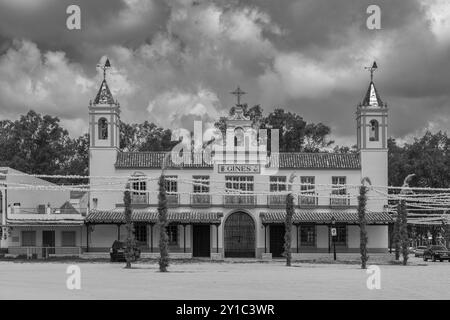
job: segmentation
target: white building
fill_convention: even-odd
[[[356,110],[356,131],[358,154],[311,153],[278,153],[256,162],[246,161],[245,154],[239,151],[233,153],[237,158],[231,166],[218,159],[179,164],[169,158],[165,172],[169,206],[168,210],[170,251],[182,256],[243,257],[281,256],[283,251],[285,204],[285,195],[275,192],[285,191],[290,174],[295,171],[297,177],[294,181],[292,189],[296,205],[293,220],[292,251],[296,253],[313,252],[329,252],[331,245],[331,220],[336,220],[337,235],[335,239],[338,252],[359,252],[359,228],[357,224],[357,187],[337,188],[337,185],[360,185],[362,177],[368,177],[374,185],[387,186],[387,164],[388,110],[371,81],[366,94]],[[132,194],[133,206],[132,219],[134,223],[136,239],[145,244],[147,253],[158,252],[157,178],[161,175],[161,169],[165,156],[164,152],[123,152],[119,147],[120,105],[113,97],[104,79],[96,98],[89,108],[90,151],[89,155],[90,175],[104,178],[91,178],[90,212],[85,221],[89,229],[84,245],[89,252],[107,251],[115,239],[125,239],[123,189],[131,176],[146,177],[138,182],[131,181],[133,188],[141,191]],[[388,225],[393,221],[386,210],[387,199],[368,201],[368,252],[388,252]],[[238,102],[235,114],[229,118],[227,130],[239,132],[250,127],[251,122],[243,116],[241,107]],[[260,174],[268,167],[278,166],[278,172],[273,175]],[[208,186],[195,186],[190,182],[194,179],[202,179]],[[248,192],[244,194],[227,193],[232,189]],[[103,191],[97,186],[107,186],[109,191]],[[197,153],[186,157],[203,157]],[[124,179],[111,179],[118,176]]]
[[[0,246],[1,250],[12,255],[22,255],[39,258],[55,255],[79,255],[81,247],[81,235],[88,204],[78,200],[72,201],[70,191],[62,190],[49,190],[53,188],[59,189],[57,185],[8,167],[0,168],[0,215],[1,219]]]

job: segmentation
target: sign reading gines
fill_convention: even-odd
[[[260,172],[260,165],[258,164],[219,164],[218,167],[218,172],[221,173],[244,173],[259,174]]]

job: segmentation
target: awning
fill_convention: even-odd
[[[167,215],[168,221],[169,223],[192,224],[220,224],[223,213],[221,212],[215,212],[185,211],[175,212],[169,211]],[[89,214],[86,218],[85,222],[91,224],[125,224],[124,208],[115,208],[117,209],[105,210],[91,210]],[[158,223],[158,212],[147,209],[132,209],[131,222],[138,222],[154,224]]]
[[[293,216],[293,224],[307,223],[328,224],[331,222],[332,217],[334,217],[337,223],[358,224],[358,213],[354,211],[341,211],[337,210],[331,211],[309,211],[303,210],[301,211],[296,211]],[[263,224],[285,223],[286,211],[273,211],[271,212],[261,212],[260,216]],[[392,223],[393,220],[389,213],[383,212],[366,212],[366,219],[368,224],[381,224]]]
[[[26,219],[8,219],[7,222],[7,226],[17,227],[20,226],[28,227],[39,226],[53,227],[76,226],[81,226],[85,223],[84,222],[83,220],[40,220],[34,219],[36,220]]]

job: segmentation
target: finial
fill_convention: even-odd
[[[373,75],[374,71],[378,68],[377,65],[376,61],[374,61],[372,66],[370,67],[365,67],[366,70],[370,70],[369,71],[371,75],[371,83],[373,80]]]
[[[237,98],[237,106],[240,106],[241,105],[240,101],[241,95],[243,95],[247,93],[243,91],[242,91],[239,86],[238,86],[236,90],[233,92],[229,92],[232,94],[236,96]]]
[[[105,62],[104,65],[98,64],[97,63],[97,67],[98,67],[103,70],[103,75],[105,81],[106,78],[106,70],[110,68],[111,68],[111,66],[110,62],[108,58],[107,57]]]

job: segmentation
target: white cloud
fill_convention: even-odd
[[[174,90],[165,92],[158,95],[149,102],[147,109],[150,116],[151,120],[161,126],[176,128],[183,128],[191,130],[194,120],[202,120],[205,122],[212,122],[217,120],[220,115],[220,102],[216,94],[206,89],[200,89],[194,93],[185,92],[178,90]]]

